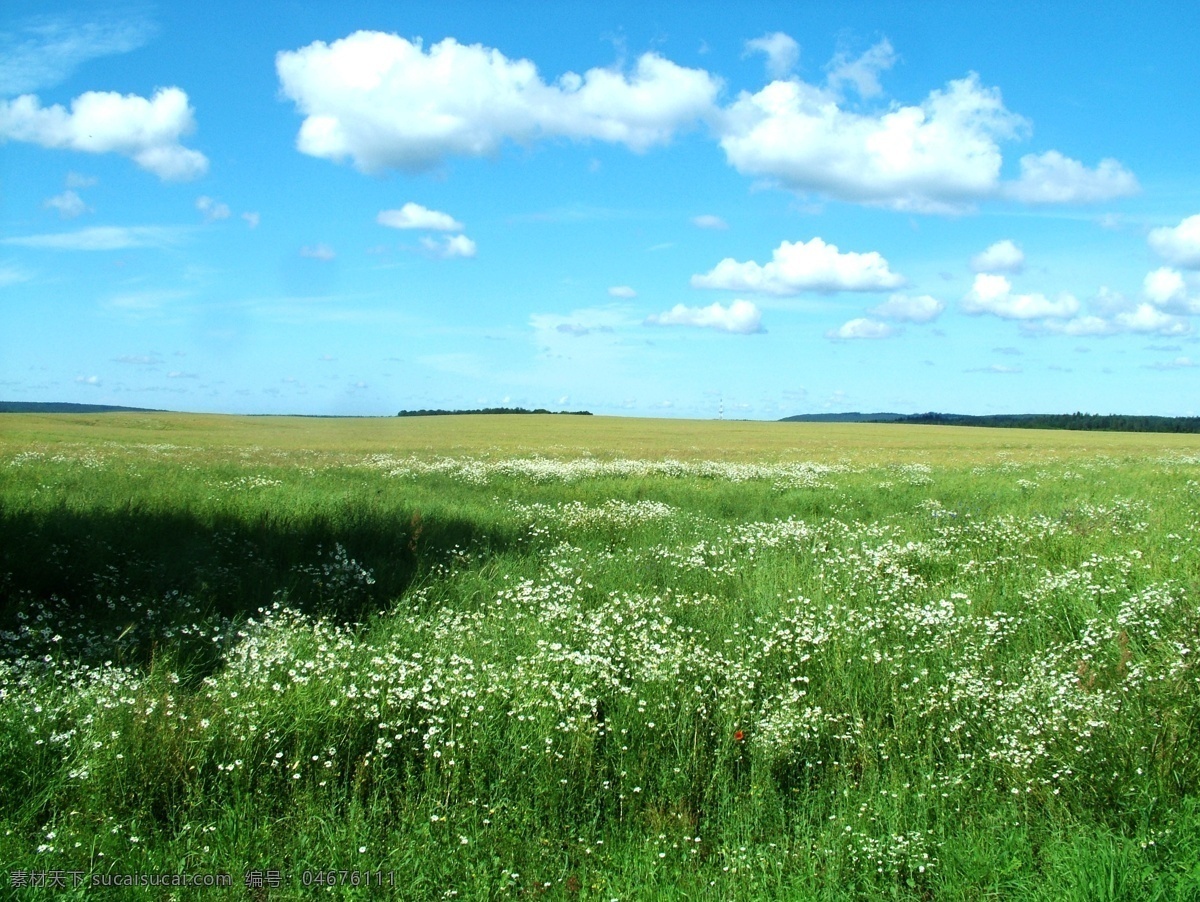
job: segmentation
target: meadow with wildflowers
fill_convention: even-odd
[[[474,899],[1194,899],[1200,897],[1200,446],[1195,437],[809,424],[679,423],[582,418],[489,417],[340,421],[109,414],[101,417],[5,415],[0,438],[0,874],[17,898]],[[230,874],[231,888],[103,887],[104,874]],[[14,883],[52,870],[83,876],[56,890]]]

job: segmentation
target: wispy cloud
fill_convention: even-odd
[[[766,65],[768,74],[773,79],[784,79],[795,67],[799,60],[800,48],[797,42],[784,32],[767,33],[758,38],[745,42],[744,56],[753,53],[763,53],[767,59]]]
[[[881,73],[892,68],[897,58],[891,43],[885,38],[855,58],[844,51],[839,51],[827,66],[827,85],[834,91],[844,93],[846,87],[852,87],[860,97],[865,99],[877,97],[884,92],[878,78]]]
[[[300,256],[325,262],[331,261],[336,258],[336,253],[332,247],[324,243],[320,243],[310,246],[304,246],[299,250]]]
[[[1170,361],[1162,362],[1158,362],[1146,365],[1146,368],[1161,370],[1192,368],[1200,366],[1200,363],[1186,356],[1179,356]]]
[[[970,368],[964,371],[970,373],[1001,374],[1018,374],[1022,372],[1022,368],[996,364],[975,368]]]
[[[32,274],[17,265],[9,263],[0,263],[0,288],[23,282],[28,281],[32,278]]]
[[[477,253],[477,245],[473,240],[464,235],[448,236],[440,240],[428,237],[421,238],[421,245],[428,253],[444,259],[461,258],[474,258]]]
[[[62,219],[73,219],[91,210],[76,191],[68,189],[60,194],[49,198],[44,202],[44,206],[49,209],[56,209]]]
[[[65,16],[36,16],[18,22],[11,20],[12,28],[0,33],[0,96],[10,96],[54,86],[67,78],[80,66],[93,59],[132,51],[144,45],[153,38],[156,28],[149,20],[138,18],[122,18],[114,15],[101,20],[83,21]]]
[[[104,302],[104,306],[112,310],[127,314],[136,315],[152,314],[165,306],[170,302],[190,296],[190,292],[172,289],[123,292],[113,295]]]
[[[41,249],[66,250],[104,251],[146,247],[161,248],[180,244],[186,237],[188,228],[172,226],[97,226],[76,231],[4,238],[0,243],[16,246]]]
[[[212,222],[229,218],[231,214],[230,207],[226,204],[207,196],[199,196],[196,201],[195,207],[203,215],[205,222]]]
[[[703,229],[724,230],[728,229],[728,225],[726,221],[719,216],[711,214],[703,214],[692,218],[691,223],[695,226]]]
[[[98,179],[94,177],[72,171],[67,174],[65,181],[66,187],[70,189],[76,189],[93,187],[98,184]]]
[[[571,361],[573,366],[581,370],[613,373],[619,362],[628,358],[636,345],[630,337],[639,324],[639,319],[628,304],[615,304],[577,309],[565,314],[556,313],[532,314],[529,319],[539,359],[546,361]]]

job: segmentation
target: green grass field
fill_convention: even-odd
[[[17,899],[957,899],[1200,900],[1200,437],[919,427],[503,416],[355,420],[108,414],[0,416],[0,878]],[[229,888],[111,886],[127,875],[229,875]],[[65,887],[29,886],[60,873]]]

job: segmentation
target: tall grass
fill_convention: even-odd
[[[987,451],[891,456],[682,460],[484,453],[451,456],[354,450],[48,439],[7,440],[0,458],[0,861],[7,872],[76,871],[85,885],[60,891],[64,898],[205,898],[217,891],[180,887],[93,888],[106,874],[228,872],[234,898],[924,899],[1183,899],[1200,897],[1200,551],[1200,455],[1174,446],[1136,457],[1059,452],[1030,458]]]

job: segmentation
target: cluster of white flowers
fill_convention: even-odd
[[[214,483],[214,487],[229,491],[252,490],[282,486],[282,480],[258,474],[240,476],[230,480],[221,481]]]
[[[1008,460],[982,471],[1034,512],[1019,515],[955,506],[940,472],[922,463],[854,471],[845,466],[539,458],[421,460],[380,455],[348,464],[394,478],[446,477],[479,486],[505,478],[539,487],[604,479],[692,479],[810,489],[836,473],[870,487],[879,476],[908,487],[887,497],[911,508],[866,522],[856,518],[839,485],[820,514],[725,523],[675,500],[508,501],[496,508],[540,541],[522,555],[453,547],[368,623],[347,623],[290,607],[282,593],[247,620],[218,617],[179,591],[143,600],[119,595],[117,574],[97,573],[95,605],[132,615],[123,631],[94,628],[80,599],[16,597],[17,624],[0,633],[0,707],[40,754],[56,755],[73,786],[111,778],[139,729],[176,737],[189,778],[225,787],[264,773],[311,792],[370,773],[417,776],[447,808],[459,788],[502,761],[507,778],[541,786],[547,805],[608,804],[617,818],[664,819],[664,799],[674,805],[674,826],[648,845],[658,858],[692,860],[702,845],[687,800],[697,784],[723,774],[729,793],[800,793],[820,784],[821,852],[857,869],[907,881],[937,866],[941,841],[928,830],[892,820],[894,794],[938,799],[960,810],[984,796],[1004,802],[1083,792],[1086,783],[1141,777],[1147,735],[1200,696],[1200,614],[1188,579],[1196,564],[1196,517],[1155,532],[1166,509],[1148,498],[1075,496],[1074,474],[1115,470],[1109,461],[1072,461],[1070,470],[1030,470]],[[338,543],[292,573],[331,606],[374,596],[372,568]],[[138,645],[202,644],[213,662],[202,681],[115,663]],[[1194,480],[1157,470],[1172,480],[1165,504],[1194,498]],[[1196,748],[1177,742],[1165,767],[1198,768]],[[751,868],[756,854],[723,849],[726,869]],[[243,475],[225,488],[266,488],[282,480]],[[1179,579],[1147,575],[1151,560],[1168,569],[1184,557]],[[1200,463],[1175,456],[1171,468]],[[786,513],[793,499],[772,496]]]
[[[755,481],[769,482],[781,489],[794,488],[816,488],[826,485],[824,476],[851,471],[848,465],[810,462],[791,462],[764,464],[706,460],[694,461],[583,457],[563,460],[541,457],[509,458],[441,458],[397,457],[378,453],[362,459],[360,466],[380,471],[391,477],[414,478],[434,474],[477,485],[486,485],[498,478],[509,478],[538,484],[575,483],[583,480],[660,478],[721,480],[736,483]]]

